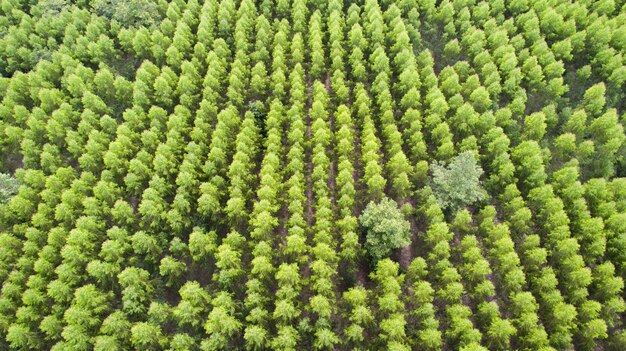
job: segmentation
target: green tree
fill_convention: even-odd
[[[396,202],[387,198],[383,198],[379,203],[371,202],[369,203],[359,218],[360,224],[366,232],[366,240],[365,247],[368,253],[371,257],[374,263],[387,256],[391,251],[405,246],[411,244],[410,233],[410,224],[405,219]]]
[[[134,27],[155,25],[159,21],[161,16],[159,12],[157,3],[149,0],[134,0],[130,1],[110,0],[96,0],[93,5],[97,14],[117,23],[125,27]]]
[[[455,157],[447,167],[440,162],[435,162],[431,167],[433,176],[432,181],[432,186],[434,194],[442,208],[450,208],[453,212],[463,207],[482,200],[486,197],[486,192],[481,186],[479,177],[483,174],[483,170],[477,163],[474,153],[467,151]]]
[[[189,237],[189,249],[191,257],[194,262],[202,262],[210,257],[216,251],[217,247],[216,241],[217,237],[216,233],[212,231],[207,233],[206,231],[199,227],[194,227]]]
[[[19,184],[17,180],[8,174],[0,173],[0,204],[6,204],[12,196],[17,194],[19,186]]]
[[[162,346],[166,343],[166,339],[163,335],[161,330],[159,326],[150,323],[144,322],[139,322],[131,327],[131,341],[134,347],[138,349],[147,350],[160,350]]]
[[[118,276],[119,283],[122,287],[122,294],[123,310],[130,315],[143,315],[146,311],[146,305],[150,299],[152,293],[154,289],[149,280],[149,272],[146,271],[140,268],[128,267],[121,272]]]
[[[185,263],[178,260],[170,256],[166,256],[160,261],[159,271],[161,275],[166,281],[166,286],[172,286],[178,281],[185,271],[186,267]]]

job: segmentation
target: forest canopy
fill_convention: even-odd
[[[121,350],[206,351],[231,350],[557,351],[626,351],[626,133],[626,0],[0,0],[0,351]]]

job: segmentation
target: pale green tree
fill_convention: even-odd
[[[482,168],[477,163],[474,153],[467,151],[455,157],[447,166],[439,162],[434,163],[431,167],[433,176],[432,181],[432,185],[433,191],[441,207],[445,209],[448,208],[454,211],[476,202],[484,199],[487,195],[485,191],[481,186],[480,177],[483,173]]]
[[[379,202],[370,202],[365,209],[359,218],[360,224],[366,232],[366,240],[365,247],[374,263],[388,256],[392,250],[401,248],[410,244],[410,224],[405,219],[396,202],[388,198],[384,198]]]

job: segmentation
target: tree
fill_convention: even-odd
[[[159,350],[166,341],[166,339],[163,335],[159,326],[145,322],[140,322],[132,326],[131,333],[131,341],[133,345],[138,349],[147,350]]]
[[[605,84],[601,82],[587,89],[584,95],[582,104],[584,108],[587,113],[593,116],[598,116],[602,111],[606,104],[606,100],[605,96],[606,90]]]
[[[40,340],[36,335],[35,331],[31,330],[28,325],[21,323],[17,323],[11,325],[8,329],[6,336],[6,341],[8,341],[12,348],[19,349],[33,349],[42,347]]]
[[[17,194],[19,186],[19,184],[17,180],[8,174],[0,173],[0,204],[6,204],[12,196]]]
[[[217,237],[216,233],[212,231],[208,233],[199,227],[194,227],[192,232],[189,237],[189,250],[192,258],[194,262],[201,262],[209,257],[217,250],[217,245],[216,243]]]
[[[365,247],[368,253],[371,257],[374,263],[387,256],[391,251],[405,246],[411,244],[410,233],[410,224],[405,219],[396,202],[387,198],[383,198],[379,203],[371,202],[369,203],[359,218],[359,221],[366,233],[366,240]]]
[[[616,109],[609,109],[608,111],[593,120],[588,128],[591,135],[596,146],[596,153],[592,163],[592,168],[594,176],[607,178],[612,176],[615,172],[616,155],[626,139],[623,126],[619,121]]]
[[[182,351],[187,350],[196,349],[196,343],[193,337],[185,333],[180,334],[175,334],[172,338],[170,342],[170,350],[175,351]]]
[[[247,327],[245,331],[244,338],[245,339],[247,348],[251,350],[258,350],[263,348],[267,342],[267,331],[263,327],[255,325]]]
[[[204,327],[209,337],[206,341],[208,348],[212,350],[229,349],[230,340],[240,333],[243,324],[234,316],[235,308],[235,302],[229,293],[222,291],[215,298],[211,303],[213,308],[208,317]]]
[[[331,330],[326,328],[321,328],[316,331],[315,336],[314,348],[321,350],[326,349],[333,349],[335,344],[339,343],[339,339],[335,333]]]
[[[166,279],[166,286],[170,286],[174,285],[185,271],[186,267],[185,263],[178,260],[170,256],[166,256],[160,261],[159,271],[162,277]]]
[[[443,209],[449,208],[454,211],[471,204],[484,199],[487,195],[485,191],[481,186],[479,179],[483,172],[473,153],[469,151],[465,151],[454,158],[447,168],[442,162],[435,162],[431,167],[433,176],[432,181],[432,188],[435,196]]]
[[[128,267],[121,272],[118,276],[119,283],[122,287],[122,294],[123,310],[130,315],[143,315],[146,310],[146,305],[150,299],[152,293],[154,289],[149,280],[149,272],[139,268],[132,267]]]
[[[490,324],[489,328],[486,333],[487,338],[489,343],[489,346],[495,349],[505,350],[510,348],[510,337],[516,334],[516,329],[509,320],[505,319],[498,318]]]
[[[277,336],[272,339],[271,344],[272,348],[276,350],[295,350],[300,337],[298,332],[293,326],[289,325],[279,325]]]
[[[134,0],[130,1],[110,0],[96,0],[93,5],[97,14],[117,23],[125,27],[149,26],[157,24],[161,17],[159,12],[157,3],[149,0]]]

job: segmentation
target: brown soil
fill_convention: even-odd
[[[411,245],[408,245],[400,249],[399,265],[404,269],[407,269],[409,266],[411,262],[413,257],[411,247]]]

